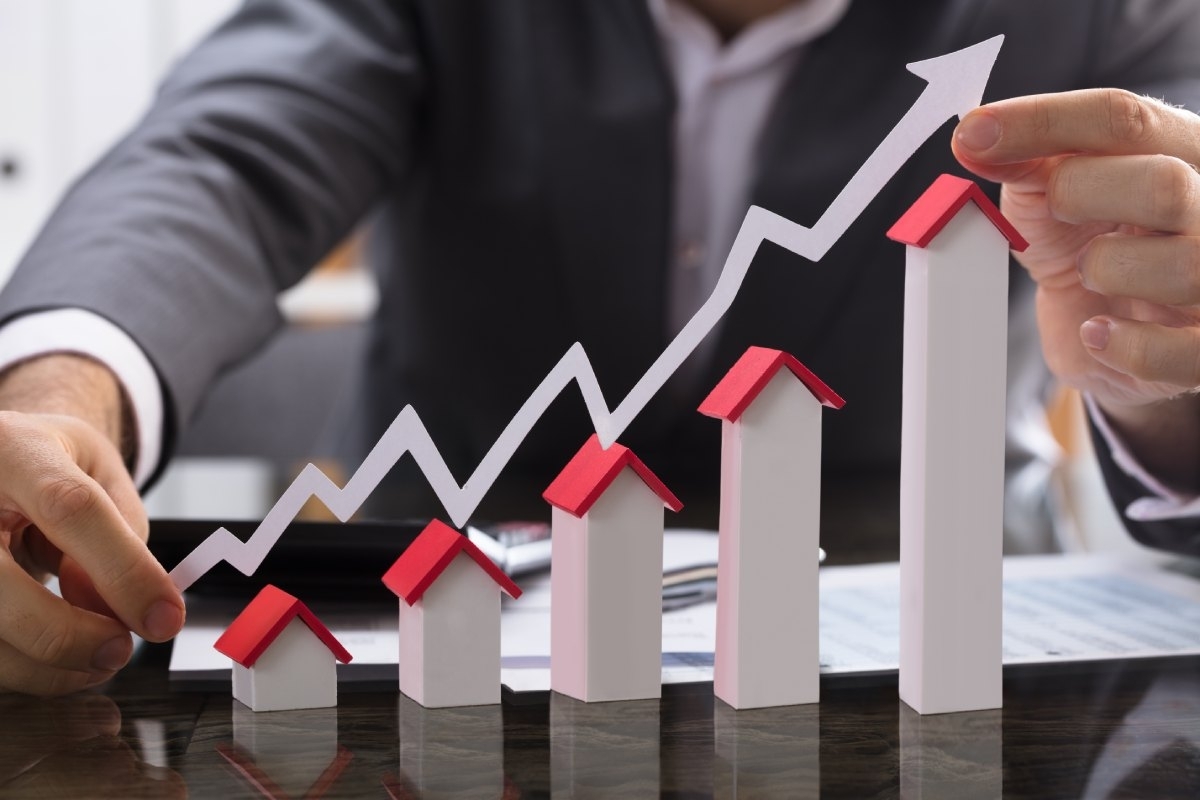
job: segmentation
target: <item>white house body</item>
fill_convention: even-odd
[[[970,200],[942,219],[925,246],[908,246],[905,299],[901,482],[901,541],[900,698],[921,714],[997,708],[1002,705],[1002,548],[1009,245],[1022,247],[1024,243],[975,185],[944,176],[926,196],[958,192]]]
[[[492,704],[500,702],[500,591],[519,598],[521,590],[466,537],[439,520],[433,520],[400,556],[383,577],[384,584],[399,597],[399,691],[427,708]]]
[[[255,711],[269,711],[304,708],[323,708],[337,706],[337,688],[336,661],[322,641],[297,617],[290,621],[274,642],[252,666],[247,667],[235,662],[233,666],[233,697]]]
[[[821,470],[821,404],[790,371],[780,370],[737,422],[722,421],[721,495],[716,647],[713,682],[716,696],[737,709],[816,702],[819,697],[818,612],[818,564]]]
[[[841,408],[845,402],[793,356],[778,350],[751,346],[699,406],[700,413],[722,420],[721,495],[714,689],[716,696],[735,709],[815,703],[819,698],[819,606],[818,559],[820,511],[822,407]]]
[[[627,467],[581,519],[559,508],[552,509],[553,538],[551,584],[551,686],[554,691],[588,702],[653,698],[661,696],[663,524],[663,502]]]
[[[313,613],[298,599],[272,585],[266,585],[217,639],[213,647],[233,660],[232,689],[234,698],[255,711],[321,708],[337,706],[337,680],[335,660],[348,664],[352,657]]]
[[[470,557],[460,552],[415,604],[399,603],[399,684],[401,692],[427,708],[492,704],[500,702],[500,596],[495,583]]]
[[[551,689],[586,702],[647,699],[661,697],[663,524],[664,504],[677,511],[682,505],[632,453],[617,443],[603,451],[593,436],[543,495],[552,505],[551,630]]]

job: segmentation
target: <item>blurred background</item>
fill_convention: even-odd
[[[67,187],[130,128],[148,108],[157,86],[174,61],[236,9],[241,0],[0,0],[0,286],[5,281]],[[309,278],[279,299],[289,325],[285,334],[222,381],[179,443],[180,458],[146,498],[152,516],[250,518],[260,516],[298,465],[330,455],[328,423],[335,412],[363,344],[364,320],[375,310],[376,286],[362,263],[356,239],[351,239],[328,257]],[[327,462],[322,465],[337,473],[342,465]]]

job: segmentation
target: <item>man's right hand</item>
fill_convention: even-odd
[[[145,545],[149,529],[142,504],[119,452],[120,391],[112,374],[96,363],[75,356],[50,356],[12,369],[0,379],[0,407],[13,410],[0,411],[0,689],[48,696],[67,693],[104,682],[129,660],[132,650],[130,630],[151,641],[163,641],[177,634],[185,617],[182,597]],[[48,573],[59,574],[62,597],[55,596],[41,582]]]

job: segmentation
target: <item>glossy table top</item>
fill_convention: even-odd
[[[1004,710],[920,718],[897,701],[895,677],[827,679],[820,705],[740,712],[713,701],[710,684],[668,687],[661,701],[586,705],[556,695],[488,708],[427,711],[392,692],[343,693],[338,709],[252,714],[227,694],[172,691],[167,678],[167,646],[145,647],[133,664],[99,692],[50,700],[0,695],[0,798],[176,797],[223,798],[379,797],[781,798],[1200,797],[1200,657],[1006,670]]]

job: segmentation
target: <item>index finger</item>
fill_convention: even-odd
[[[39,481],[31,490],[36,496],[29,498],[30,516],[42,532],[87,572],[100,596],[129,628],[150,641],[163,641],[174,635],[182,625],[184,613],[178,592],[164,570],[152,556],[145,544],[129,526],[98,483],[71,464]]]
[[[182,597],[136,532],[129,525],[106,490],[65,452],[34,435],[21,441],[30,431],[13,429],[9,440],[26,451],[27,460],[0,461],[0,480],[6,492],[40,531],[68,556],[84,568],[102,598],[129,629],[154,642],[171,638],[181,627],[184,615]],[[90,433],[81,427],[76,444],[86,450],[93,443],[86,441]]]
[[[1161,102],[1119,89],[1092,89],[1054,94],[1035,95],[1000,101],[974,110],[964,118],[954,133],[954,147],[973,162],[989,165],[1014,165],[1062,155],[1087,154],[1110,155],[1171,155],[1193,164],[1200,163],[1200,137],[1196,134],[1200,120],[1188,112],[1173,108]]]

